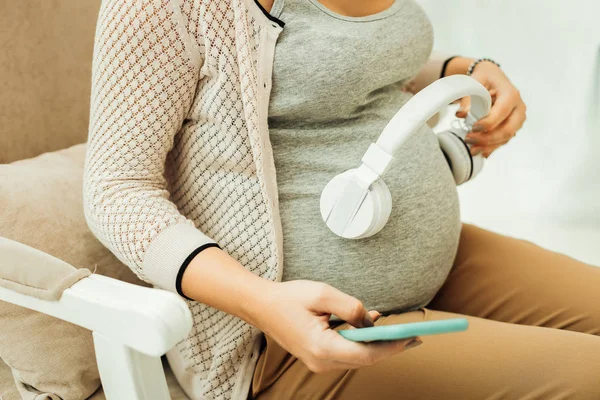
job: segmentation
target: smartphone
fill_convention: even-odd
[[[468,323],[467,319],[461,318],[453,319],[430,321],[412,323],[400,324],[343,330],[337,331],[346,339],[359,342],[399,340],[419,336],[450,333],[464,331],[468,329]]]

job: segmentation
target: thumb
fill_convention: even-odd
[[[369,313],[373,320],[373,321],[377,321],[382,315],[381,313],[375,310],[371,310],[367,313]]]
[[[463,97],[460,101],[460,106],[457,112],[456,113],[456,117],[460,118],[464,118],[467,116],[470,109],[471,101],[470,97]]]
[[[313,311],[324,313],[334,314],[343,320],[355,327],[371,327],[375,325],[372,317],[367,311],[361,301],[351,296],[346,294],[331,286],[326,284],[313,309]]]

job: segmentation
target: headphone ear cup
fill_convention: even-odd
[[[386,224],[391,214],[392,208],[392,198],[391,193],[388,187],[382,179],[379,179],[374,182],[371,188],[371,193],[374,197],[374,200],[377,204],[377,214],[371,227],[361,238],[372,236],[379,232]]]
[[[389,218],[392,208],[392,197],[388,187],[382,179],[378,179],[372,184],[352,220],[350,222],[348,211],[353,211],[354,207],[348,208],[348,197],[342,197],[346,186],[355,182],[356,169],[351,169],[334,177],[322,191],[320,202],[321,215],[329,228],[337,235],[349,239],[362,239],[376,234],[384,227]],[[330,221],[330,217],[334,212],[337,206],[337,211],[343,211]]]
[[[466,182],[471,179],[481,170],[483,163],[483,158],[479,155],[480,160],[474,161],[467,144],[460,136],[451,131],[445,131],[437,134],[440,147],[449,163],[456,184],[459,185]]]

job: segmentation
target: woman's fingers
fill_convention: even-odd
[[[319,340],[314,340],[304,347],[306,356],[302,358],[308,368],[315,372],[324,372],[328,370],[337,368],[350,369],[372,364],[390,355],[401,351],[409,346],[415,346],[423,342],[418,338],[410,338],[405,340],[364,343],[347,340],[336,331],[327,327],[319,332]],[[310,311],[324,315],[333,314],[357,328],[374,326],[374,321],[381,316],[376,310],[367,311],[362,303],[357,299],[338,290],[327,284],[313,283],[315,294],[308,305]]]
[[[318,313],[322,313],[333,314],[345,321],[356,327],[371,327],[375,325],[372,317],[367,311],[361,301],[336,289],[328,284],[321,284],[319,291],[314,298],[313,302],[310,306],[311,310]]]
[[[370,310],[368,312],[373,320],[374,322],[378,320],[381,316],[381,315],[382,314],[375,310]]]
[[[471,145],[471,155],[480,152],[486,157],[490,155],[494,150],[506,143],[515,136],[517,131],[522,127],[526,119],[526,113],[524,104],[523,104],[516,107],[509,117],[493,131],[477,133],[475,132],[469,133],[464,140]]]
[[[502,147],[502,143],[498,145],[494,145],[482,148],[480,147],[472,147],[471,150],[471,154],[474,156],[480,154],[484,157],[486,158],[490,156],[494,151],[500,147]]]
[[[378,320],[381,316],[381,315],[378,311],[370,310],[368,312],[370,316],[374,322]],[[350,329],[357,329],[357,328],[349,324],[348,323],[348,327],[344,329],[352,330]]]
[[[344,338],[336,331],[330,330],[332,337],[327,341],[328,345],[328,349],[326,359],[333,360],[349,364],[358,364],[364,366],[373,364],[395,353],[405,350],[407,345],[414,346],[422,343],[421,338],[409,338],[404,340],[390,341],[379,341],[367,343],[357,342],[351,341]]]
[[[506,120],[516,107],[523,103],[521,99],[519,91],[515,88],[511,86],[505,90],[497,93],[496,99],[488,116],[476,122],[473,127],[473,132],[489,132],[495,129]]]
[[[466,118],[470,110],[471,100],[470,96],[466,96],[468,97],[464,97],[459,101],[460,106],[455,115],[459,118]]]
[[[392,348],[391,352],[387,352],[371,363],[369,359],[369,363],[361,362],[366,358],[357,358],[358,362],[348,361],[328,360],[324,362],[320,362],[316,361],[309,369],[316,373],[326,372],[330,370],[349,369],[357,369],[382,360],[384,358],[398,352],[407,350],[422,344],[422,340],[418,338],[412,338],[402,341],[406,344],[396,346],[391,341],[387,344]],[[385,342],[374,342],[370,343],[364,344],[369,347],[376,347]],[[400,346],[400,350],[396,349]],[[331,355],[335,357],[335,353]]]

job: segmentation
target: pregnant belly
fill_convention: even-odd
[[[284,258],[283,281],[305,279],[325,282],[363,301],[367,308],[385,312],[410,310],[423,306],[429,302],[444,282],[452,265],[457,249],[461,226],[456,188],[449,169],[433,134],[425,130],[407,142],[396,157],[384,179],[392,194],[393,208],[389,221],[379,233],[369,238],[356,240],[343,239],[330,232],[322,220],[319,211],[320,191],[332,176],[330,172],[313,170],[305,175],[296,173],[293,178],[287,175],[285,167],[278,171],[278,182],[281,178],[280,193],[280,208],[284,237]],[[310,185],[304,185],[296,179],[312,181]]]

